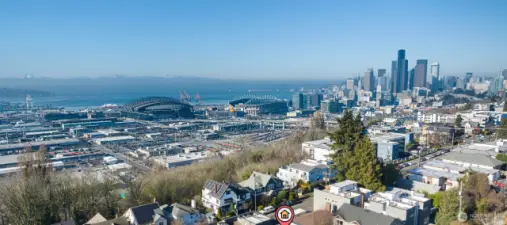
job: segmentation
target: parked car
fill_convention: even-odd
[[[271,213],[275,211],[275,208],[271,206],[268,206],[259,211],[261,214],[267,214]]]

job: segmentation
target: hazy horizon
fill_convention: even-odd
[[[384,68],[390,73],[391,60],[396,60],[397,49],[405,49],[410,68],[414,67],[416,59],[428,59],[428,63],[439,62],[441,66],[441,75],[463,75],[468,72],[490,76],[507,67],[505,59],[507,32],[507,16],[504,12],[507,2],[498,0],[488,2],[436,1],[355,1],[351,2],[329,1],[297,2],[284,0],[278,1],[263,0],[250,2],[238,1],[157,1],[145,2],[112,0],[107,2],[98,0],[49,3],[28,1],[0,1],[0,29],[4,31],[0,37],[0,77],[22,77],[28,74],[38,77],[52,77],[56,78],[110,76],[116,74],[124,74],[132,76],[194,76],[218,79],[249,80],[325,80],[344,79],[364,72],[371,67],[375,69]]]

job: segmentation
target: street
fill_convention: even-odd
[[[102,152],[110,155],[122,160],[132,166],[138,169],[139,171],[148,173],[149,172],[151,171],[151,168],[147,167],[147,166],[134,161],[129,159],[130,158],[121,153],[116,153],[112,150],[104,146],[92,143],[92,148],[98,149],[98,150]]]
[[[313,211],[313,196],[311,196],[304,199],[299,203],[292,206],[291,206],[294,210],[298,209],[302,209],[306,211],[308,213]],[[275,218],[274,213],[275,212],[267,214],[267,216],[271,218]]]

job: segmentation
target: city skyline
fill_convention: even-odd
[[[23,76],[30,73],[37,77],[59,77],[100,76],[118,74],[146,76],[174,75],[232,79],[345,79],[355,74],[363,73],[368,68],[389,68],[395,50],[403,49],[407,50],[408,70],[414,67],[417,59],[427,59],[429,64],[436,62],[443,64],[440,75],[463,75],[467,72],[495,74],[506,66],[502,57],[507,48],[502,41],[507,38],[507,33],[501,29],[507,21],[507,17],[501,11],[507,3],[498,0],[491,4],[426,1],[402,5],[395,2],[381,3],[374,1],[357,3],[324,1],[319,4],[296,4],[286,1],[257,1],[253,3],[227,1],[210,3],[205,1],[187,2],[153,2],[149,5],[144,3],[112,1],[61,2],[50,4],[33,1],[0,2],[0,27],[3,31],[0,46],[3,52],[0,56],[0,77]],[[421,13],[412,13],[405,8],[418,8]],[[373,37],[364,35],[364,31],[375,33]],[[357,11],[378,13],[356,13]]]

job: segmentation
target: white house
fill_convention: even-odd
[[[238,211],[242,211],[249,208],[246,204],[251,198],[251,190],[243,187],[237,184],[232,183],[230,184],[209,180],[204,185],[202,192],[202,202],[205,207],[212,209],[214,213],[217,213],[219,209],[223,212],[227,212],[231,204]]]
[[[326,137],[326,138],[319,140],[304,142],[302,143],[302,147],[303,153],[307,154],[311,159],[324,161],[331,160],[331,157],[334,152],[335,151],[331,148],[332,142],[329,137]]]
[[[308,182],[313,183],[322,181],[326,178],[333,177],[337,174],[330,168],[330,166],[326,161],[309,160],[304,160],[301,162],[280,167],[277,176],[277,177],[284,181],[284,185],[291,187],[295,187],[300,180],[304,182]]]

